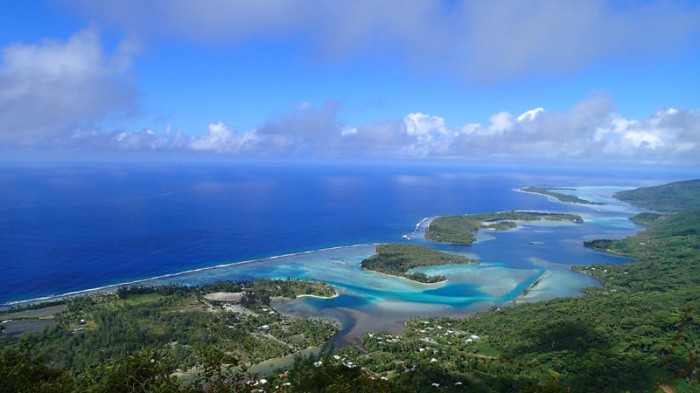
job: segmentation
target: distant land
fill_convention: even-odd
[[[444,216],[437,217],[431,221],[426,231],[425,236],[427,240],[463,245],[472,245],[476,240],[475,233],[480,230],[490,230],[501,231],[515,228],[517,225],[515,221],[534,221],[539,220],[568,221],[581,224],[583,220],[580,216],[569,214],[511,211],[513,212],[506,212],[462,215]]]
[[[560,188],[554,187],[550,188],[536,187],[526,187],[519,190],[526,192],[539,194],[551,197],[556,199],[562,202],[571,203],[593,205],[600,205],[603,203],[594,202],[580,198],[576,196],[558,192],[555,190],[566,190],[566,188]]]

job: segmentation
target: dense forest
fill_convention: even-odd
[[[297,348],[324,341],[335,328],[328,322],[308,320],[292,321],[270,312],[265,300],[275,293],[295,296],[273,282],[261,284],[264,291],[252,297],[246,309],[254,314],[203,311],[226,306],[204,297],[206,290],[180,287],[124,290],[118,296],[77,298],[68,302],[55,327],[4,342],[0,362],[0,391],[64,392],[73,391],[101,392],[114,391],[230,392],[253,391],[304,392],[666,392],[700,392],[698,361],[700,346],[700,209],[680,209],[687,206],[686,188],[681,190],[677,201],[670,192],[659,202],[672,214],[644,213],[632,218],[646,226],[646,230],[626,239],[589,241],[586,246],[605,252],[633,257],[636,261],[620,265],[595,265],[575,268],[600,280],[604,287],[587,289],[587,296],[497,308],[465,318],[418,318],[407,322],[405,334],[370,333],[364,337],[362,350],[351,347],[326,352],[320,357],[301,358],[288,370],[263,376],[251,372],[248,365],[258,359],[286,351],[276,345],[299,337]],[[254,285],[237,283],[211,287],[211,292],[247,293]],[[189,379],[182,377],[182,364],[194,366]],[[99,333],[104,328],[122,332],[117,335]],[[84,325],[83,333],[71,332]],[[319,289],[330,294],[331,288]]]

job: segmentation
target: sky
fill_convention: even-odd
[[[13,158],[110,156],[221,157],[256,159],[407,159],[465,161],[508,160],[679,164],[700,165],[700,1],[607,0],[363,0],[351,1],[297,0],[100,0],[5,0],[0,15],[0,155]]]

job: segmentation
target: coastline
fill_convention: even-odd
[[[362,271],[365,271],[374,273],[393,278],[400,279],[413,283],[420,285],[430,287],[443,285],[449,281],[447,279],[440,281],[432,283],[425,283],[409,279],[409,278],[376,271],[368,269],[362,268]]]
[[[544,193],[532,191],[528,191],[524,189],[529,187],[523,187],[521,188],[513,189],[513,191],[536,195],[543,196],[547,198],[550,202],[554,202],[582,206],[586,206],[595,209],[594,206],[604,204],[598,202],[592,201],[575,196],[573,197],[578,198],[578,201],[565,201],[555,196]],[[551,187],[553,188],[542,187],[542,189],[551,190],[555,190],[557,189],[562,190],[567,189],[577,191],[577,187]],[[560,194],[563,195],[569,195],[567,194]]]
[[[339,294],[337,290],[334,295],[330,296],[324,296],[309,294],[305,294],[297,295],[296,298],[312,298],[328,300],[336,298],[341,295]]]
[[[380,243],[363,243],[361,244],[343,245],[277,255],[266,257],[209,266],[160,275],[147,278],[132,280],[119,283],[84,289],[20,300],[14,300],[0,303],[0,311],[9,310],[16,307],[20,307],[55,301],[59,301],[79,296],[86,295],[109,293],[115,293],[121,286],[148,285],[150,282],[178,277],[208,271],[274,260],[286,257],[291,257],[311,254],[319,252],[329,251],[369,246],[374,246]]]
[[[541,275],[536,278],[527,288],[522,291],[520,295],[516,298],[516,302],[527,302],[529,298],[533,298],[532,291],[536,289],[541,284],[549,277],[549,271],[544,271]]]
[[[297,295],[293,300],[287,297],[281,296],[274,296],[270,298],[272,301],[281,302],[290,302],[302,298],[312,298],[316,299],[329,300],[334,299],[340,296],[340,292],[336,290],[333,296],[325,296],[309,294],[303,294]]]
[[[548,201],[553,202],[566,204],[579,205],[585,205],[583,204],[576,203],[570,202],[566,202],[559,200],[559,199],[552,196],[540,193],[529,191],[527,191],[522,188],[515,188],[511,191],[517,192],[535,195],[543,197],[545,197]]]
[[[425,231],[433,220],[440,216],[430,216],[422,219],[416,224],[413,231],[407,234],[402,235],[402,239],[403,238],[407,240],[411,240],[417,238],[421,239],[425,239]],[[421,228],[425,228],[421,234]]]

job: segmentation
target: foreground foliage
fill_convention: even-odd
[[[331,295],[336,293],[330,285],[300,280],[261,280],[254,282],[223,282],[200,287],[169,286],[121,288],[117,293],[77,297],[66,301],[65,311],[55,315],[57,324],[38,333],[28,334],[16,339],[0,339],[2,357],[0,381],[12,381],[11,376],[21,378],[15,365],[27,365],[24,374],[34,375],[39,380],[55,381],[46,386],[72,380],[101,391],[139,391],[137,385],[150,386],[149,390],[159,391],[180,384],[168,376],[177,370],[184,375],[197,375],[203,366],[202,353],[214,349],[227,356],[216,356],[218,362],[228,357],[227,367],[233,365],[247,367],[266,360],[296,353],[309,347],[322,346],[337,330],[336,324],[328,320],[285,317],[269,308],[270,296],[284,296],[292,298],[300,294]],[[129,374],[139,382],[134,385],[125,386],[128,381],[115,381]],[[221,293],[235,301],[218,300],[208,294]],[[27,390],[3,387],[0,391],[31,391]],[[144,382],[155,373],[161,377]],[[16,361],[30,359],[32,363]]]

